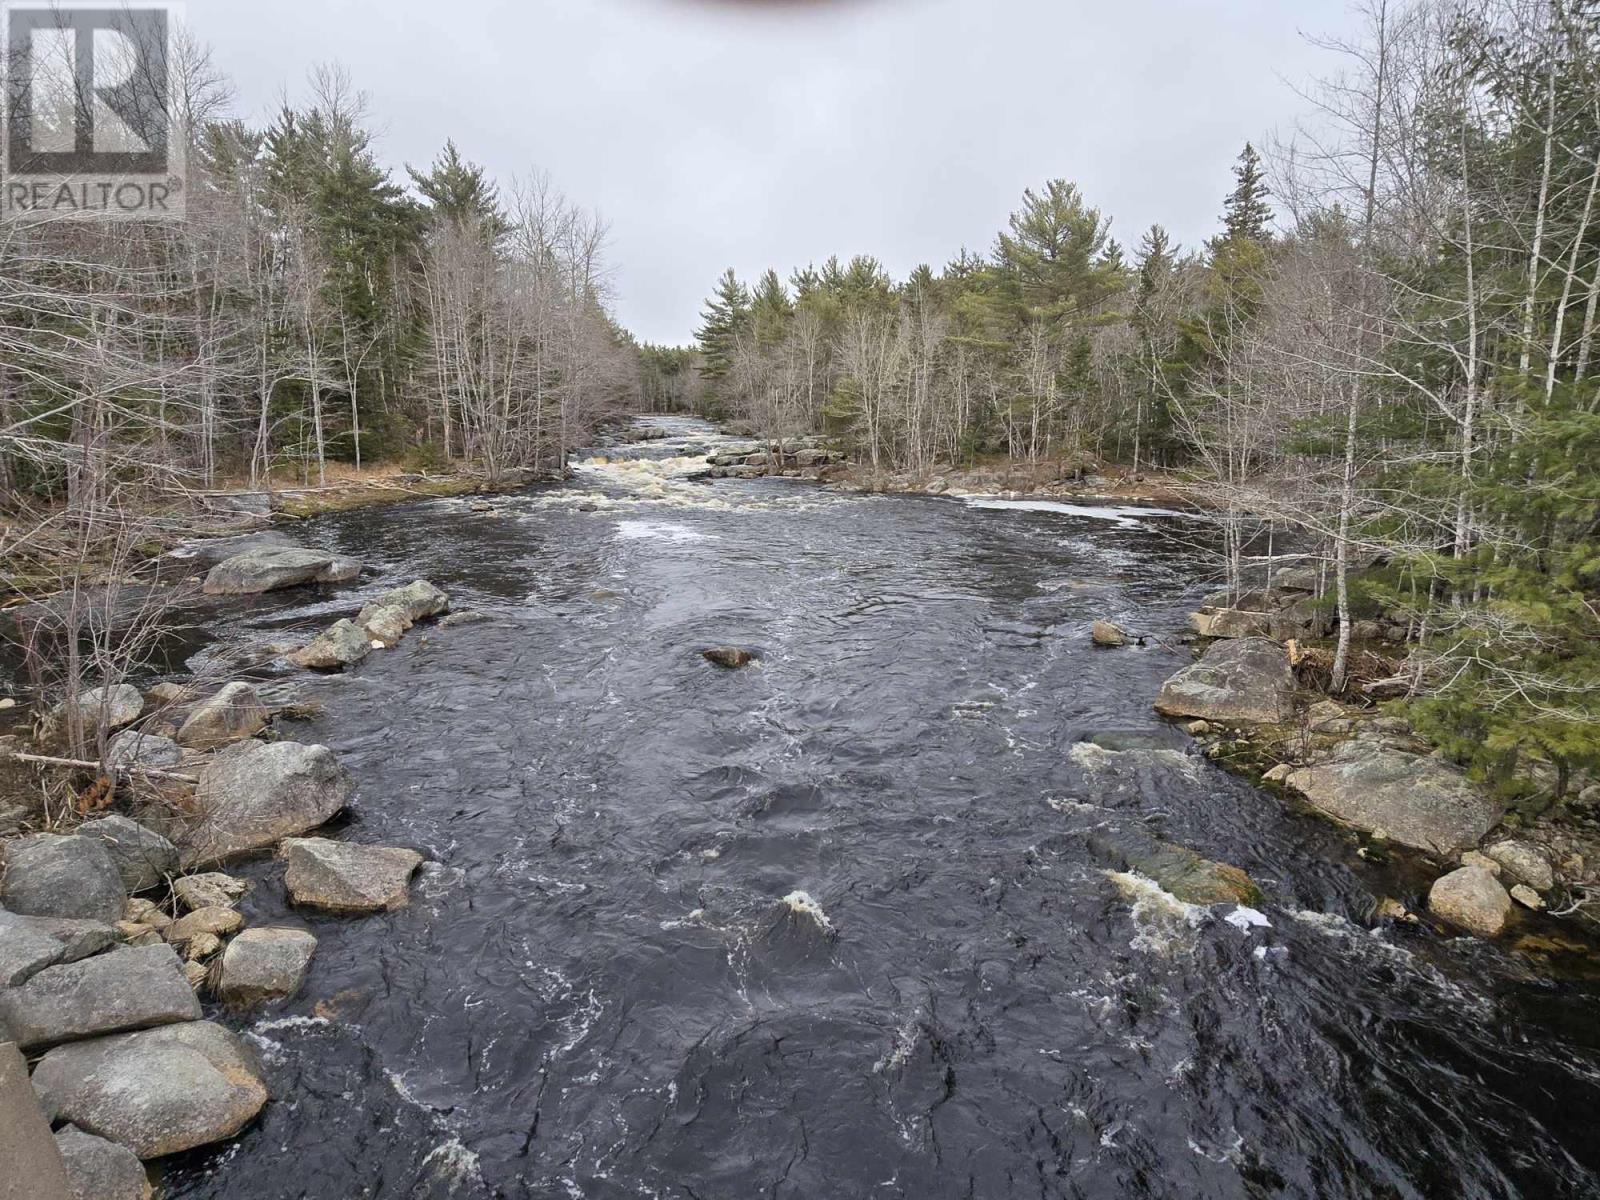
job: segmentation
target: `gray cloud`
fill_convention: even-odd
[[[573,199],[598,207],[611,223],[616,311],[642,340],[684,342],[718,272],[730,265],[746,276],[839,254],[875,253],[899,276],[923,260],[939,267],[962,246],[986,250],[1025,187],[1067,176],[1116,221],[1114,232],[1128,245],[1154,220],[1191,246],[1211,233],[1242,141],[1291,125],[1304,106],[1286,83],[1325,69],[1327,59],[1300,35],[1344,31],[1351,23],[1342,0],[1130,0],[1112,5],[1065,0],[868,0],[773,4],[679,0],[387,0],[382,4],[349,0],[189,0],[189,23],[237,85],[242,116],[264,119],[284,90],[297,99],[311,65],[338,60],[371,95],[385,159],[426,163],[448,136],[503,181],[543,167]]]

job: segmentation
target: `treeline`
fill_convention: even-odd
[[[364,98],[338,69],[316,71],[307,103],[283,107],[263,129],[227,118],[228,87],[200,49],[180,47],[174,103],[188,148],[187,219],[177,222],[74,220],[7,222],[0,229],[0,550],[13,566],[21,556],[47,560],[68,533],[80,543],[167,498],[220,485],[323,482],[330,464],[402,460],[419,467],[462,465],[495,476],[510,467],[559,470],[568,447],[608,408],[636,401],[637,351],[606,311],[605,226],[536,175],[505,194],[449,143],[433,163],[396,179],[376,156]]]
[[[1330,686],[1351,688],[1358,622],[1377,614],[1408,629],[1407,679],[1412,717],[1450,752],[1506,787],[1565,795],[1576,772],[1600,767],[1600,397],[1595,344],[1600,281],[1600,7],[1591,0],[1370,0],[1359,39],[1336,45],[1344,70],[1308,92],[1320,110],[1310,132],[1273,149],[1271,177],[1247,146],[1216,238],[1186,254],[1154,227],[1130,254],[1110,237],[1108,220],[1065,181],[1029,193],[991,250],[894,283],[870,257],[743,285],[730,272],[716,287],[694,352],[649,351],[653,395],[718,404],[776,438],[818,429],[835,433],[872,467],[915,472],[991,454],[1046,467],[1084,455],[1171,466],[1216,510],[1226,533],[1230,585],[1246,606],[1278,565],[1250,553],[1265,528],[1312,552],[1337,629]]]

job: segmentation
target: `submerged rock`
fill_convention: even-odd
[[[254,1058],[241,1040],[219,1025],[202,1021],[194,1021],[60,1046],[47,1053],[34,1071],[33,1084],[47,1115],[128,1147],[143,1160],[159,1157],[231,1137],[253,1118],[266,1102],[267,1093]]]
[[[1480,937],[1496,937],[1502,932],[1512,908],[1511,898],[1495,877],[1481,868],[1468,866],[1460,868],[1440,878],[1433,885],[1427,898],[1430,911],[1443,920]]]
[[[250,737],[267,726],[271,714],[253,686],[242,681],[228,684],[213,696],[200,704],[192,711],[179,730],[176,739],[180,745],[197,750],[211,749]]]
[[[1394,841],[1451,858],[1477,843],[1504,816],[1504,806],[1454,767],[1434,756],[1413,755],[1371,739],[1359,738],[1339,744],[1326,761],[1295,770],[1285,782],[1315,807],[1346,824],[1368,833],[1382,828]]]
[[[71,1197],[75,1200],[150,1200],[152,1189],[142,1163],[130,1149],[105,1139],[70,1126],[55,1134],[55,1141],[67,1173]]]
[[[301,987],[315,951],[317,940],[311,933],[300,929],[259,927],[244,931],[230,942],[222,959],[217,991],[219,998],[230,1004],[248,1005],[291,997]]]
[[[1109,621],[1103,620],[1095,620],[1091,628],[1091,641],[1098,646],[1111,648],[1125,646],[1129,640],[1125,631],[1119,626]]]
[[[202,587],[207,595],[237,595],[262,593],[312,582],[335,562],[335,556],[326,552],[291,546],[265,546],[244,551],[220,562],[209,571]]]
[[[157,945],[126,948],[73,963],[47,967],[20,986],[0,992],[0,1019],[22,1050],[31,1051],[86,1037],[177,1022],[198,1020],[203,1013],[183,978],[179,959],[169,946]]]
[[[243,852],[271,846],[283,838],[306,832],[327,822],[344,807],[354,787],[349,774],[327,747],[289,742],[249,743],[223,750],[201,773],[194,800],[199,817],[175,838],[185,867],[214,864]]]
[[[1258,637],[1212,643],[1201,659],[1166,680],[1155,702],[1154,708],[1164,716],[1198,718],[1216,722],[1270,724],[1287,720],[1292,713],[1295,687],[1293,674],[1282,646]]]
[[[345,618],[337,622],[305,646],[289,655],[288,660],[296,666],[317,670],[336,670],[359,662],[371,652],[370,637],[352,620]]]
[[[128,818],[118,815],[111,815],[82,823],[77,835],[99,840],[117,866],[123,885],[128,893],[140,892],[160,885],[168,876],[176,873],[179,865],[177,850],[168,839]]]
[[[29,916],[83,918],[109,925],[120,919],[127,897],[118,866],[102,842],[94,838],[70,835],[34,834],[6,844],[3,882],[0,882],[0,901],[13,913]]]
[[[287,863],[285,884],[294,903],[336,912],[359,913],[402,907],[408,902],[409,880],[422,862],[422,856],[411,849],[350,844],[315,838],[285,840],[282,850]]]
[[[1090,838],[1090,849],[1123,872],[1132,871],[1153,881],[1171,895],[1188,904],[1206,906],[1221,904],[1259,905],[1263,899],[1261,891],[1248,874],[1236,867],[1207,859],[1189,848],[1161,841],[1142,833],[1127,831],[1115,833],[1099,833]]]
[[[734,647],[716,647],[700,651],[703,657],[715,665],[730,670],[744,667],[755,661],[757,657],[753,652],[746,649]]]

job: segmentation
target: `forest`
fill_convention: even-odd
[[[870,471],[917,474],[998,460],[1051,479],[1099,462],[1166,472],[1222,524],[1229,591],[1242,597],[1271,576],[1244,548],[1266,528],[1312,548],[1337,626],[1331,690],[1345,689],[1363,617],[1385,613],[1407,627],[1410,715],[1447,751],[1513,792],[1540,776],[1561,797],[1575,769],[1600,763],[1600,384],[1595,365],[1600,255],[1600,6],[1575,0],[1373,3],[1363,9],[1364,36],[1326,45],[1342,67],[1305,91],[1313,119],[1263,150],[1245,144],[1213,238],[1185,249],[1155,224],[1128,247],[1112,235],[1112,220],[1064,178],[1028,191],[986,254],[963,250],[939,271],[922,265],[898,283],[869,255],[765,274],[748,284],[727,271],[708,300],[695,347],[642,350],[649,402],[739,417],[770,440],[819,431],[839,437]]]

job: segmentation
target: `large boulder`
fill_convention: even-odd
[[[137,1156],[124,1146],[69,1126],[55,1135],[56,1144],[66,1169],[73,1200],[150,1200],[152,1190],[145,1169]]]
[[[355,621],[370,638],[390,647],[396,644],[407,630],[419,620],[447,612],[449,608],[448,595],[426,580],[416,580],[410,584],[389,591],[362,607]]]
[[[1541,851],[1528,843],[1514,840],[1505,840],[1489,846],[1483,852],[1493,861],[1514,881],[1530,886],[1537,892],[1550,891],[1555,885],[1554,872],[1548,859]]]
[[[305,977],[318,940],[308,931],[289,928],[256,927],[242,932],[230,942],[223,956],[216,993],[225,1003],[245,1005],[288,998],[298,991]]]
[[[328,747],[288,742],[266,744],[248,743],[222,751],[201,773],[195,795],[197,819],[175,839],[185,868],[218,863],[243,852],[268,847],[282,839],[321,826],[344,807],[354,787],[349,775]]]
[[[241,1039],[215,1023],[195,1021],[60,1046],[45,1055],[34,1072],[33,1085],[48,1116],[124,1145],[144,1160],[172,1154],[233,1136],[260,1111],[268,1096],[255,1060]]]
[[[78,835],[99,840],[116,864],[126,891],[131,894],[158,886],[169,876],[177,872],[179,864],[177,849],[166,838],[128,818],[118,815],[111,815],[85,822],[78,829]]]
[[[73,963],[47,967],[20,986],[0,991],[0,1021],[24,1051],[37,1050],[71,1040],[177,1022],[198,1020],[203,1012],[183,976],[181,963],[173,950],[164,944],[126,948]]]
[[[422,856],[411,849],[350,844],[315,838],[286,840],[282,846],[287,865],[284,882],[294,903],[334,912],[359,913],[402,907],[407,903],[410,877],[422,863]]]
[[[1259,637],[1213,642],[1201,659],[1166,680],[1155,702],[1155,709],[1165,716],[1195,718],[1224,723],[1270,724],[1287,720],[1293,714],[1294,678],[1284,649],[1276,643]]]
[[[202,586],[207,595],[236,595],[261,593],[312,582],[335,562],[334,554],[292,546],[266,546],[248,550],[223,560],[209,571]]]
[[[59,962],[73,962],[100,952],[117,942],[117,931],[114,925],[97,921],[65,918],[23,916],[0,909],[0,988],[17,986],[42,970]]]
[[[1230,608],[1216,608],[1206,607],[1190,615],[1189,621],[1192,631],[1202,638],[1261,638],[1270,636],[1272,631],[1272,616],[1269,612]]]
[[[1511,912],[1512,902],[1505,889],[1491,873],[1479,867],[1470,866],[1460,868],[1438,879],[1431,888],[1428,899],[1429,910],[1445,921],[1479,937],[1495,937],[1501,933]]]
[[[60,1154],[50,1131],[50,1125],[29,1085],[27,1063],[14,1045],[0,1040],[0,1200],[75,1200]]]
[[[1476,844],[1504,816],[1505,807],[1461,772],[1437,757],[1412,754],[1370,738],[1360,737],[1337,745],[1328,759],[1293,771],[1284,782],[1318,809],[1348,825],[1365,832],[1384,831],[1394,842],[1452,858]]]
[[[168,769],[179,766],[185,754],[177,742],[165,736],[132,730],[124,730],[113,737],[107,746],[107,764],[112,768],[135,766]]]
[[[195,707],[178,731],[177,740],[180,745],[197,750],[208,750],[253,736],[267,725],[270,719],[270,712],[253,686],[243,681],[228,684],[215,694]]]
[[[63,700],[50,711],[48,723],[54,728],[64,728],[69,716],[74,710],[86,727],[96,727],[103,715],[107,729],[116,730],[130,724],[140,716],[144,707],[144,700],[137,688],[129,684],[96,688],[81,692],[73,699]]]
[[[305,646],[287,656],[290,663],[304,668],[318,670],[336,670],[361,661],[371,651],[371,642],[367,634],[349,618],[337,622]]]
[[[32,916],[83,918],[111,925],[121,918],[127,895],[117,863],[99,839],[71,835],[35,834],[6,844],[4,876],[0,886],[0,900],[10,912]]]

